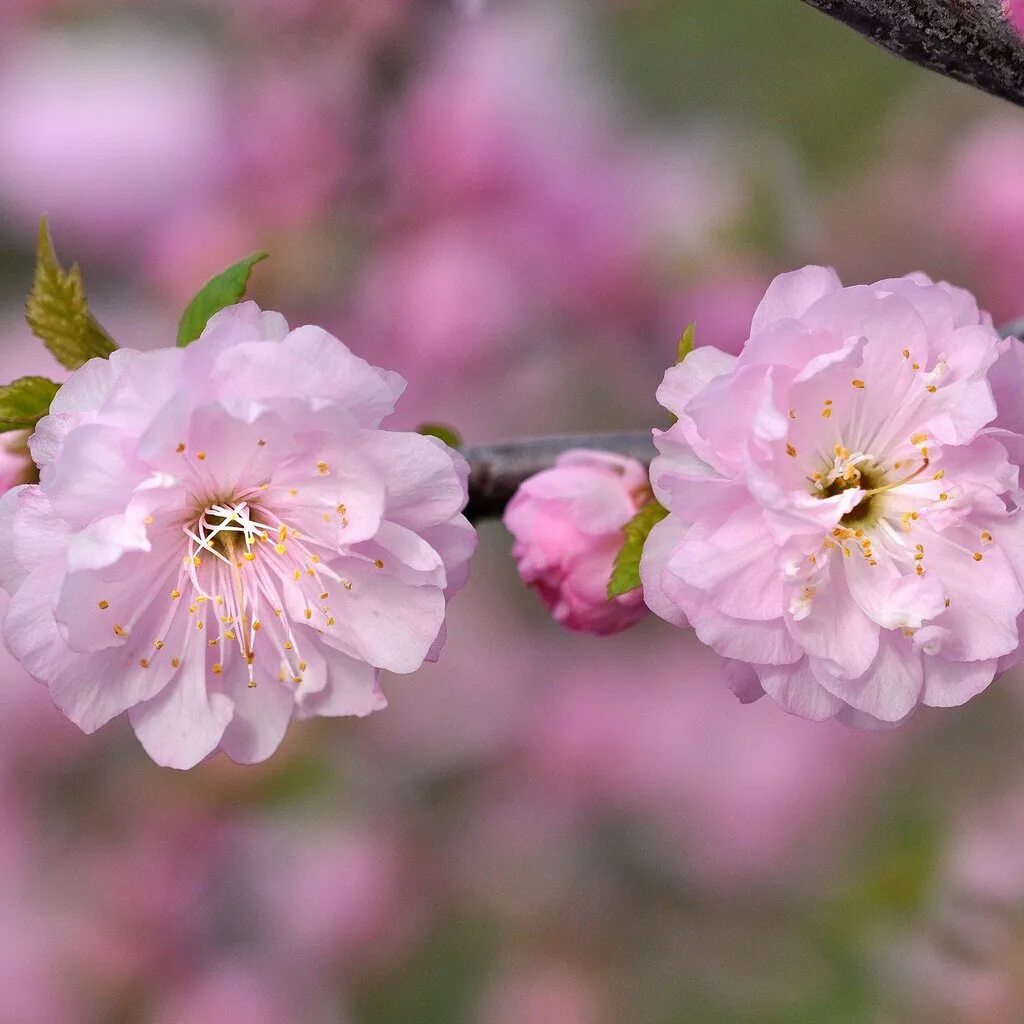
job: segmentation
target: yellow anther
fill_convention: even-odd
[[[919,432],[911,435],[910,440],[911,444],[917,446],[924,443],[928,439],[929,435],[923,432]]]
[[[213,674],[218,675],[222,674],[223,669],[221,663],[215,663],[212,667]]]
[[[100,610],[105,610],[109,608],[109,602],[104,599],[98,602],[98,606]]]
[[[865,382],[859,379],[855,379],[851,381],[853,388],[862,389],[865,387]]]
[[[172,600],[176,600],[180,599],[181,595],[180,591],[176,589],[171,591],[170,596]]]
[[[988,531],[986,530],[981,532],[980,537],[983,542],[991,542],[993,539],[993,535]]]
[[[972,556],[975,561],[978,562],[982,561],[984,555],[980,552],[974,552]]]
[[[936,394],[937,388],[934,384],[926,385],[926,391],[930,393]]]
[[[258,620],[254,620],[251,628],[255,631],[259,631],[261,628],[261,622]]]
[[[204,451],[196,452],[196,456],[198,460],[202,461],[206,459],[206,454]]]
[[[255,552],[248,551],[250,552],[245,552],[243,556],[245,560],[251,562],[255,560],[256,556]]]
[[[911,354],[909,349],[904,348],[902,351],[902,354],[905,359],[909,359]]]
[[[174,670],[180,667],[181,661],[179,657],[173,657],[171,660],[171,665]]]
[[[140,658],[138,663],[140,667],[144,669],[148,668],[150,663],[148,659],[144,658]]]
[[[321,461],[317,463],[317,470],[320,475],[327,475],[329,472],[329,465],[325,462]]]
[[[304,608],[304,617],[309,621],[312,617],[312,609],[308,608]]]
[[[294,648],[290,640],[286,640],[283,645],[283,650],[290,651]]]
[[[287,550],[286,546],[282,543],[278,542],[275,546],[274,550],[277,554],[282,555],[286,554]]]
[[[117,637],[123,638],[127,636],[126,630],[119,624],[115,624],[113,627],[113,632]]]
[[[787,454],[791,457],[797,457],[797,451],[795,447],[791,444],[787,442],[786,449]]]
[[[183,443],[179,443],[175,449],[177,453],[182,453],[186,451],[186,445]]]
[[[826,406],[821,413],[822,417],[827,419],[831,417],[832,411],[830,407]]]
[[[336,621],[334,617],[332,616],[327,619],[327,625],[330,626],[334,626]]]
[[[934,474],[933,479],[936,480],[940,480],[944,477],[945,473],[945,469],[940,469]]]
[[[154,643],[155,650],[162,650],[165,646],[165,642],[161,639],[157,639]]]
[[[939,496],[940,501],[945,501],[949,499],[949,494],[946,492],[941,492]]]
[[[374,560],[374,564],[377,569],[384,569],[384,561],[378,558]]]

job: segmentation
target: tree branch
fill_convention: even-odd
[[[463,447],[462,452],[470,463],[469,498],[466,514],[473,522],[482,518],[500,516],[518,487],[526,478],[552,466],[559,455],[573,448],[597,449],[635,458],[647,466],[655,453],[651,432],[585,435],[571,435],[530,439],[486,445]]]
[[[846,24],[895,55],[1019,105],[1024,105],[1024,44],[1006,20],[1000,0],[803,0],[809,5]]]

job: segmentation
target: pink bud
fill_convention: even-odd
[[[646,613],[641,589],[608,600],[606,593],[614,562],[623,542],[622,528],[650,496],[645,468],[638,461],[603,452],[573,450],[562,455],[553,468],[527,479],[510,502],[503,521],[515,538],[513,551],[522,581],[536,589],[559,623],[569,630],[606,636],[634,625]]]

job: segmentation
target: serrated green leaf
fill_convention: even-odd
[[[89,310],[81,273],[77,264],[65,273],[56,257],[47,221],[43,217],[39,228],[36,265],[33,285],[26,303],[26,319],[34,334],[40,338],[59,362],[68,369],[76,369],[93,357],[108,357],[118,346]]]
[[[55,382],[44,377],[34,376],[26,376],[0,387],[0,432],[34,429],[37,421],[48,413],[50,405],[60,386]]]
[[[261,251],[252,254],[229,267],[209,280],[191,301],[182,316],[179,326],[177,342],[178,347],[184,347],[199,338],[210,319],[221,310],[240,301],[244,297],[253,267],[260,262],[268,258],[269,253]]]
[[[683,361],[692,351],[694,346],[695,330],[695,323],[690,323],[683,333],[678,343],[677,352],[677,365]]]
[[[437,437],[450,447],[456,449],[461,448],[463,443],[462,438],[455,429],[447,425],[438,423],[424,423],[417,428],[417,432],[422,435]]]
[[[657,500],[651,498],[623,528],[625,539],[622,547],[617,555],[607,589],[608,598],[611,599],[639,588],[641,584],[639,569],[643,549],[648,536],[655,525],[666,517],[669,513]]]

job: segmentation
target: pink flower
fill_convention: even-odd
[[[370,366],[318,327],[289,331],[283,318],[247,303],[217,314],[200,340],[186,349],[119,350],[108,360],[91,360],[65,383],[29,444],[42,473],[40,485],[15,488],[0,501],[0,532],[6,552],[1,582],[13,595],[5,627],[9,647],[31,674],[47,684],[58,707],[88,733],[125,710],[140,741],[158,764],[190,767],[219,748],[241,763],[260,761],[275,751],[292,716],[368,714],[386,704],[378,686],[379,671],[412,672],[439,647],[447,597],[463,584],[476,535],[460,512],[466,500],[465,463],[436,439],[377,429],[405,386],[400,376]]]
[[[919,704],[957,706],[983,690],[1019,651],[1018,617],[1024,609],[1024,539],[1017,502],[1024,416],[1019,412],[1023,378],[1020,342],[1001,340],[969,294],[919,275],[844,289],[833,271],[813,266],[775,279],[754,315],[750,338],[737,358],[711,348],[698,349],[666,375],[657,397],[679,420],[655,438],[659,453],[650,472],[655,493],[672,514],[651,532],[641,568],[647,602],[659,615],[680,625],[688,619],[703,642],[740,663],[732,684],[747,700],[768,692],[784,709],[808,718],[901,720]]]
[[[1024,2],[1021,0],[1005,0],[1004,6],[1007,19],[1016,31],[1020,34],[1024,34]]]
[[[608,601],[606,592],[615,558],[623,543],[622,527],[632,518],[649,495],[645,468],[634,460],[603,452],[575,450],[564,453],[553,468],[529,478],[519,489],[506,510],[504,522],[515,538],[513,553],[523,582],[535,588],[560,624],[569,630],[608,635],[630,627],[647,613],[640,589]]]

